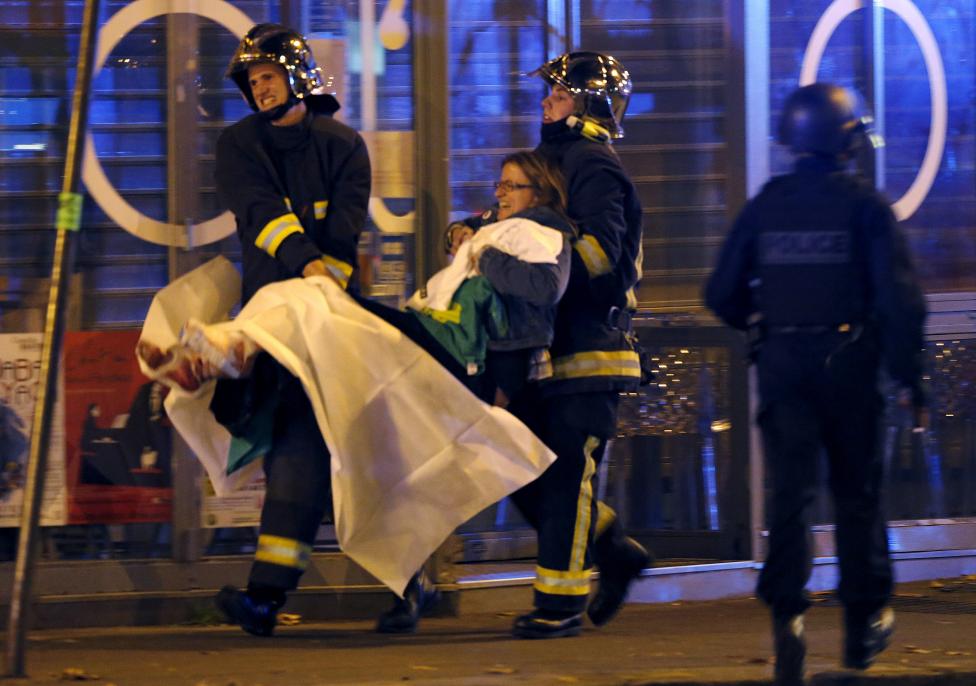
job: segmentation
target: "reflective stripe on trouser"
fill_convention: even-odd
[[[330,504],[329,454],[314,418],[314,413],[298,380],[283,370],[280,404],[276,411],[271,449],[265,457],[266,497],[262,510],[259,542],[249,579],[249,587],[271,588],[286,591],[295,588],[308,563],[318,529]]]
[[[597,518],[597,505],[594,500],[592,480],[608,434],[614,429],[616,392],[579,394],[540,399],[527,393],[515,407],[515,414],[525,421],[557,454],[557,459],[539,479],[513,494],[512,499],[538,533],[538,563],[534,594],[535,606],[541,609],[579,612],[584,609],[587,601],[591,568],[590,546]]]
[[[608,505],[601,501],[597,501],[597,519],[595,527],[594,536],[598,538],[606,532],[618,519],[617,513]]]

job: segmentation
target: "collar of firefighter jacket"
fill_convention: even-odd
[[[269,122],[265,122],[265,132],[273,147],[280,152],[286,152],[297,149],[307,144],[310,139],[311,124],[313,115],[310,111],[300,122],[290,126],[274,126]]]

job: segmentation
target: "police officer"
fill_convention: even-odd
[[[345,288],[355,285],[356,245],[366,220],[371,176],[367,150],[359,134],[331,117],[340,105],[325,89],[322,75],[303,36],[278,24],[260,24],[251,29],[240,43],[226,70],[254,112],[222,132],[217,144],[216,178],[218,194],[235,215],[242,250],[244,303],[263,285],[295,277],[328,276]],[[227,617],[252,634],[266,636],[273,632],[278,611],[306,568],[317,531],[329,504],[331,459],[300,381],[266,355],[261,355],[247,380],[219,380],[211,409],[232,431],[255,416],[271,416],[270,447],[264,459],[267,490],[261,516],[261,530],[246,592],[227,585],[215,600]]]
[[[921,355],[925,307],[905,242],[887,201],[865,182],[845,170],[866,133],[866,122],[856,115],[856,102],[849,90],[820,82],[794,91],[785,103],[777,138],[795,154],[794,172],[772,179],[738,216],[705,289],[705,303],[730,327],[757,330],[760,342],[755,352],[761,402],[758,418],[772,484],[769,549],[758,583],[758,595],[772,610],[776,656],[776,683],[782,686],[801,684],[804,658],[803,615],[809,604],[804,588],[812,567],[807,513],[816,493],[818,459],[825,448],[836,519],[836,543],[840,569],[839,596],[845,611],[844,665],[865,670],[888,643],[894,616],[887,604],[893,583],[881,504],[882,461],[879,439],[883,403],[877,385],[882,360],[892,378],[904,389],[903,398],[921,408]]]
[[[580,232],[573,249],[569,285],[558,307],[551,351],[553,375],[514,399],[510,407],[557,455],[557,461],[536,481],[512,495],[513,500],[538,533],[538,561],[534,591],[534,611],[516,618],[514,634],[532,639],[577,635],[588,596],[591,557],[600,569],[600,586],[587,612],[596,625],[605,623],[619,610],[629,586],[649,561],[649,555],[635,540],[625,537],[613,511],[593,498],[592,479],[608,439],[614,435],[619,391],[637,388],[640,378],[639,357],[631,330],[630,313],[636,305],[634,290],[640,274],[642,213],[636,190],[611,146],[612,139],[623,137],[622,122],[632,88],[629,74],[615,58],[595,52],[572,52],[550,60],[534,71],[552,88],[544,100],[541,141],[536,150],[561,171],[566,182],[569,215]]]

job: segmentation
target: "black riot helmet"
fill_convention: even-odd
[[[778,142],[787,147],[795,154],[811,154],[835,157],[849,158],[865,139],[872,145],[878,145],[880,140],[870,130],[871,117],[859,115],[859,102],[857,96],[848,89],[830,83],[814,83],[798,88],[789,95],[784,105],[778,129]]]
[[[304,37],[283,25],[271,23],[263,23],[254,26],[242,39],[229,63],[225,76],[234,80],[252,109],[258,111],[258,107],[253,98],[248,77],[248,68],[253,65],[263,63],[279,65],[284,69],[291,94],[287,108],[300,101],[305,101],[311,109],[331,115],[340,108],[338,102],[327,90],[321,69],[317,65]]]
[[[579,115],[596,121],[608,130],[613,138],[622,138],[624,134],[622,123],[632,89],[632,82],[628,72],[621,63],[611,56],[595,52],[581,51],[567,53],[550,60],[529,74],[541,76],[548,84],[561,86],[571,93],[576,101]]]

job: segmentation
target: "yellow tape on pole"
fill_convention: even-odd
[[[81,226],[81,217],[83,201],[83,195],[79,193],[65,192],[61,192],[58,197],[59,204],[56,219],[56,227],[58,230],[73,231],[78,231]]]

